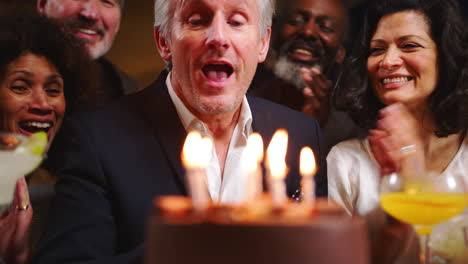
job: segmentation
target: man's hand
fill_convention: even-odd
[[[314,68],[301,68],[301,76],[305,82],[307,86],[303,89],[303,93],[305,100],[302,110],[302,112],[308,115],[316,118],[323,127],[328,117],[330,105],[329,99],[331,87],[331,81],[326,78],[318,69]]]
[[[29,195],[26,182],[22,177],[17,183],[13,202],[10,209],[0,215],[0,256],[2,256],[7,263],[16,264],[22,264],[27,263],[29,256],[29,231],[33,213],[32,209],[30,205]]]

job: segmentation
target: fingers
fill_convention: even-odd
[[[315,111],[319,109],[321,105],[321,101],[320,98],[316,97],[313,92],[311,88],[307,87],[302,90],[303,94],[306,99],[305,104],[304,102],[304,107],[310,107],[312,111],[313,110]]]
[[[387,166],[391,166],[393,169],[397,169],[400,158],[399,149],[394,142],[393,137],[389,136],[387,136],[378,140],[378,145],[384,154],[386,162],[388,163]]]
[[[2,218],[0,220],[0,256],[6,256],[10,254],[12,246],[11,241],[15,231],[16,218],[16,214],[15,209],[11,209],[2,214]]]
[[[389,135],[388,134],[386,131],[382,130],[374,129],[370,129],[368,132],[371,137],[375,137],[376,139],[381,138]]]
[[[29,230],[33,214],[33,209],[30,204],[29,193],[27,188],[27,184],[24,178],[21,178],[17,183],[17,188],[18,206],[22,208],[28,208],[26,209],[17,210],[17,217],[16,236],[16,240],[19,241],[26,239],[26,236]]]
[[[395,103],[390,105],[389,105],[386,107],[382,109],[381,108],[380,115],[383,117],[395,114],[400,114],[405,115],[410,114],[407,108],[401,103]]]
[[[312,95],[321,99],[325,97],[328,97],[329,89],[331,85],[331,83],[318,69],[312,68],[311,69],[305,68],[301,68],[301,75],[303,79],[309,88],[311,89]]]
[[[389,163],[393,164],[398,162],[400,155],[398,145],[394,141],[394,137],[385,130],[369,130],[369,134],[368,139],[372,150],[374,155],[377,155],[376,159],[381,158],[386,162],[384,163]],[[392,167],[397,167],[393,165]]]
[[[401,175],[421,175],[424,173],[425,163],[424,152],[421,135],[419,133],[421,130],[421,124],[416,120],[414,115],[401,103],[397,103],[383,108],[379,113],[380,118],[377,122],[378,131],[385,131],[386,136],[381,132],[371,131],[369,140],[374,145],[372,150],[374,155],[378,156],[377,160],[381,166],[382,170],[386,172],[390,163]]]
[[[313,97],[314,95],[314,93],[313,93],[311,88],[307,87],[306,87],[301,91],[303,91],[303,95],[307,98],[309,97]]]
[[[379,113],[380,115],[380,119],[377,124],[380,129],[386,130],[389,134],[399,136],[406,136],[401,139],[407,139],[406,135],[414,136],[414,133],[409,133],[416,131],[417,122],[411,114],[403,104],[398,103],[386,107],[382,109]]]
[[[397,166],[398,164],[391,152],[389,152],[385,141],[388,136],[387,132],[382,130],[370,130],[369,133],[368,139],[371,151],[375,159],[379,163],[381,170],[381,176],[386,175],[397,170]]]
[[[19,250],[26,245],[27,239],[29,232],[29,226],[30,228],[33,212],[31,205],[30,205],[28,188],[25,179],[21,177],[18,181],[16,185],[16,195],[18,199],[18,206],[22,208],[27,208],[26,210],[22,209],[20,210],[16,210],[17,214],[16,225],[16,230],[15,235],[13,239],[14,243]]]
[[[24,208],[27,206],[30,206],[30,202],[29,193],[27,188],[27,184],[24,178],[20,178],[17,182],[16,189],[16,193],[15,197],[17,200],[17,206],[21,206],[19,207]]]
[[[331,86],[331,81],[323,74],[317,69],[313,67],[310,71],[314,81],[316,85],[314,87],[318,88],[317,89],[317,95],[320,97],[328,96],[329,91]]]
[[[305,101],[302,110],[302,112],[318,119],[321,124],[325,122],[327,118],[329,109],[329,91],[331,86],[331,82],[318,69],[312,68],[301,68],[301,75],[303,79],[307,86],[302,90]]]
[[[0,241],[0,252],[7,256],[11,256],[15,263],[23,263],[28,259],[29,253],[29,245],[28,243],[29,231],[32,219],[33,213],[32,209],[30,205],[29,195],[26,182],[24,178],[22,178],[17,181],[12,207],[8,216],[2,220],[0,220],[0,233],[2,233]],[[21,210],[17,208],[28,208],[25,210]]]
[[[386,131],[389,135],[388,146],[392,148],[395,151],[400,149],[405,146],[418,144],[421,139],[417,131],[419,131],[418,127],[418,123],[413,116],[403,104],[397,103],[384,108],[379,112],[381,119],[377,123],[378,128]]]

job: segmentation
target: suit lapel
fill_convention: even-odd
[[[155,136],[161,145],[166,154],[169,163],[173,169],[177,184],[180,188],[181,193],[187,195],[185,183],[185,171],[181,162],[180,155],[186,135],[186,132],[180,120],[166,87],[165,83],[167,75],[167,71],[163,71],[158,78],[148,89],[150,89],[149,94],[145,98],[146,102],[143,106],[145,110],[145,114],[154,129]]]
[[[261,102],[259,102],[256,98],[251,96],[247,96],[248,101],[251,109],[253,121],[252,124],[252,128],[254,132],[258,132],[262,137],[264,141],[265,149],[269,142],[270,142],[271,138],[276,130],[276,127],[272,124],[274,124],[273,119],[271,112],[264,108],[260,107]]]
[[[187,195],[185,180],[185,170],[182,165],[180,155],[186,135],[186,132],[181,122],[167,90],[165,83],[167,72],[163,71],[155,82],[143,92],[144,101],[142,106],[144,110],[144,116],[150,123],[154,130],[155,136],[165,151],[168,161],[174,171],[175,179],[183,194]],[[274,118],[265,106],[261,108],[262,102],[252,96],[247,96],[252,113],[253,120],[252,125],[253,131],[261,134],[266,148],[277,128],[273,124]]]
[[[253,119],[252,126],[253,132],[259,133],[262,137],[264,144],[264,152],[265,154],[268,145],[273,135],[277,128],[273,124],[276,122],[272,122],[273,118],[270,111],[267,110],[266,107],[261,107],[261,102],[256,98],[251,96],[247,96],[251,110]],[[262,164],[263,186],[263,190],[266,191],[268,190],[267,186],[266,171],[265,163],[263,160]]]

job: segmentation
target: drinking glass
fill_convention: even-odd
[[[466,187],[462,178],[454,175],[430,173],[422,176],[404,177],[395,173],[393,173],[382,178],[380,186],[380,202],[383,209],[395,218],[399,220],[412,225],[415,229],[420,239],[421,251],[421,263],[427,264],[431,263],[431,252],[429,246],[431,232],[433,226],[449,219],[463,212],[468,203],[468,197]]]
[[[18,179],[28,174],[40,164],[43,158],[43,153],[45,148],[44,139],[45,134],[27,137],[20,134],[8,133],[0,132],[0,213],[8,209],[13,199],[16,183]]]

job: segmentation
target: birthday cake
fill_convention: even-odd
[[[230,206],[210,205],[204,210],[194,210],[191,200],[185,197],[175,196],[158,197],[154,202],[154,211],[149,220],[146,245],[145,263],[172,264],[202,263],[207,264],[244,264],[255,263],[282,264],[286,263],[351,264],[369,264],[369,257],[366,230],[362,219],[348,216],[337,206],[331,205],[325,200],[318,200],[312,204],[287,202],[283,207],[273,207],[269,196],[264,196],[247,205],[237,206]]]

